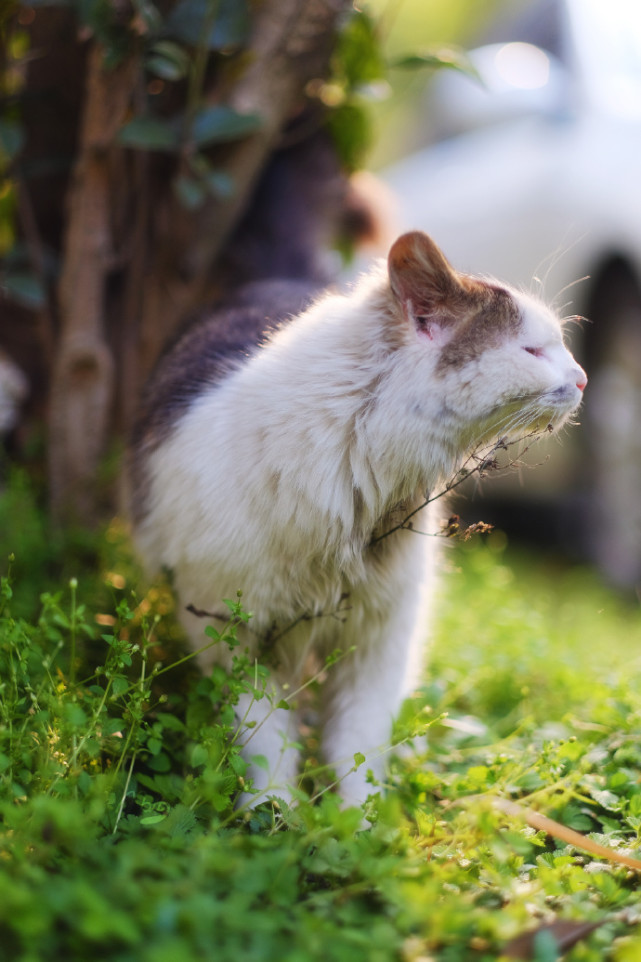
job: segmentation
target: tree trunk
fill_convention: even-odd
[[[65,517],[87,523],[93,518],[95,493],[93,489],[99,461],[104,452],[113,395],[113,361],[105,337],[105,283],[113,254],[110,217],[110,155],[114,149],[115,136],[125,120],[138,75],[138,63],[131,57],[113,71],[104,71],[102,47],[96,43],[90,54],[87,71],[87,92],[82,116],[77,159],[67,198],[67,225],[63,245],[62,271],[58,291],[61,328],[52,375],[50,395],[48,452],[51,508],[55,517]]]

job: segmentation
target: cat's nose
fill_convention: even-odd
[[[583,370],[580,367],[577,371],[577,376],[576,385],[579,390],[583,392],[587,384],[587,376]]]

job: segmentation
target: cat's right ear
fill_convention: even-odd
[[[407,322],[413,324],[431,338],[451,320],[451,309],[461,291],[461,284],[458,273],[453,269],[440,249],[428,235],[420,231],[413,231],[400,236],[393,244],[388,257],[388,267],[391,290],[400,307]]]

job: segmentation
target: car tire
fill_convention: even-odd
[[[588,311],[590,326],[586,332],[588,343],[586,362],[589,380],[583,417],[587,447],[586,479],[589,491],[589,510],[585,525],[588,553],[611,583],[624,588],[638,587],[641,583],[641,288],[631,270],[621,261],[613,261],[603,273],[595,288]]]

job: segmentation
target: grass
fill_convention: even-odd
[[[184,655],[166,588],[142,589],[121,524],[113,522],[98,540],[80,532],[63,539],[46,530],[22,481],[15,482],[0,500],[1,557],[17,556],[3,565],[0,606],[0,938],[4,959],[25,962],[101,959],[117,962],[224,960],[470,962],[500,959],[522,933],[533,933],[519,956],[546,962],[558,958],[567,939],[569,960],[641,961],[639,875],[633,870],[590,855],[496,806],[499,798],[544,814],[614,850],[641,856],[641,621],[637,607],[610,594],[591,573],[540,557],[507,552],[499,535],[447,551],[442,597],[424,684],[398,721],[387,792],[375,793],[365,809],[369,829],[361,830],[362,812],[341,809],[310,772],[319,799],[288,811],[264,806],[253,812],[234,812],[233,802],[247,775],[232,729],[234,699],[249,686],[261,698],[264,678],[238,651],[233,674],[201,677]],[[232,642],[242,607],[234,603],[222,643]]]

